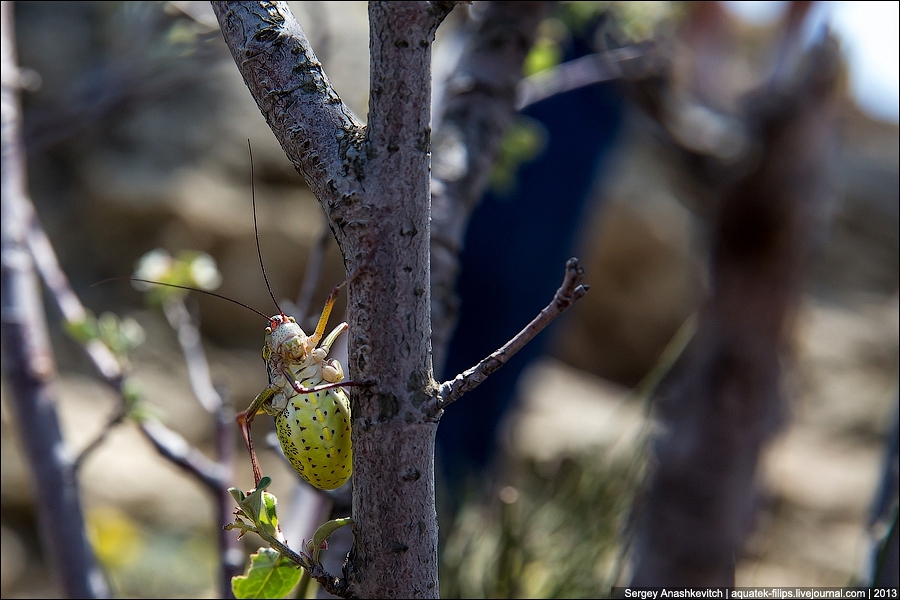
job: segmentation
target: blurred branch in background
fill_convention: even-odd
[[[234,427],[232,410],[224,401],[220,392],[214,388],[198,330],[184,303],[182,290],[165,289],[171,293],[157,295],[171,327],[177,332],[194,393],[214,422],[213,431],[217,460],[211,460],[177,433],[143,411],[139,394],[129,384],[120,359],[113,355],[107,346],[94,339],[80,339],[84,348],[107,383],[116,390],[120,398],[121,406],[94,440],[88,444],[78,459],[79,463],[106,438],[111,428],[122,421],[119,415],[130,416],[139,426],[140,430],[160,455],[198,481],[216,498],[217,522],[217,539],[221,564],[219,586],[220,595],[224,598],[232,597],[231,579],[243,570],[244,557],[237,540],[222,528],[232,520],[233,499],[227,490],[233,479],[234,447]],[[48,241],[40,246],[40,263],[45,280],[55,282],[49,287],[69,325],[83,323],[88,314],[70,287]],[[33,227],[36,239],[47,239],[35,220]],[[193,272],[189,265],[185,270]]]
[[[661,58],[658,51],[654,51],[654,44],[645,42],[603,52],[594,53],[577,58],[531,75],[521,81],[517,87],[516,109],[520,110],[553,96],[595,84],[626,77],[640,79],[654,75],[668,66]]]
[[[135,391],[130,389],[120,360],[99,338],[90,336],[79,340],[101,377],[119,394],[121,404],[96,438],[74,459],[62,465],[69,453],[59,451],[63,446],[48,382],[54,379],[53,356],[44,327],[43,305],[37,294],[37,282],[29,266],[35,263],[66,321],[76,330],[93,319],[70,287],[25,191],[24,158],[21,147],[16,74],[11,33],[11,3],[3,2],[3,85],[4,321],[4,365],[15,382],[21,439],[32,457],[32,465],[45,544],[61,574],[65,591],[71,597],[104,597],[109,593],[89,545],[77,492],[76,473],[78,465],[101,444],[113,427],[136,410]],[[190,473],[218,497],[219,539],[222,562],[221,597],[231,597],[231,577],[241,571],[244,558],[235,539],[220,528],[231,521],[232,499],[227,490],[233,446],[233,427],[228,409],[212,385],[199,334],[180,298],[166,305],[166,316],[178,333],[194,390],[204,407],[216,419],[216,438],[221,462],[210,461],[175,432],[151,418],[137,417],[141,430],[163,457]],[[6,325],[10,322],[21,322],[19,327]]]
[[[736,561],[755,520],[758,462],[763,449],[782,423],[787,412],[782,379],[783,362],[790,360],[789,343],[811,251],[833,188],[831,178],[836,139],[836,102],[841,63],[836,41],[820,34],[807,50],[799,32],[808,3],[795,3],[788,13],[784,37],[770,82],[741,101],[742,112],[729,117],[737,121],[747,138],[723,165],[721,153],[705,153],[702,172],[685,168],[685,176],[702,179],[709,188],[711,229],[710,295],[699,315],[697,335],[658,395],[658,409],[665,428],[655,443],[655,464],[635,543],[634,585],[664,585],[721,586],[734,585]],[[696,7],[692,24],[709,40],[722,35],[718,4]],[[667,116],[674,116],[680,107],[671,103],[676,96],[662,79],[662,86],[647,92]],[[698,51],[697,62],[716,59],[713,44]]]
[[[62,437],[56,410],[58,380],[32,256],[28,248],[28,233],[36,218],[27,193],[27,181],[18,92],[20,86],[18,66],[16,62],[14,27],[11,2],[3,2],[0,8],[0,60],[2,64],[2,326],[3,368],[15,387],[15,404],[24,450],[31,467],[36,507],[44,547],[57,571],[63,590],[71,598],[108,598],[109,591],[87,537],[72,457]]]

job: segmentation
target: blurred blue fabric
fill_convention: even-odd
[[[510,339],[545,307],[561,283],[566,260],[574,255],[576,242],[584,224],[603,161],[614,144],[622,119],[623,100],[615,82],[605,82],[556,95],[526,108],[522,114],[542,124],[547,137],[544,151],[534,160],[520,166],[514,189],[507,195],[489,191],[473,214],[465,239],[458,290],[461,304],[459,322],[448,351],[444,379],[466,370]],[[437,432],[439,467],[451,494],[462,491],[460,483],[469,477],[482,475],[496,453],[497,429],[515,399],[517,382],[522,371],[544,351],[551,327],[522,349],[510,362],[448,409],[442,418]],[[577,39],[564,57],[565,62],[592,52],[585,39]]]

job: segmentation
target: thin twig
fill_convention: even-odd
[[[212,491],[216,498],[219,516],[218,523],[229,523],[233,500],[227,490],[233,464],[231,415],[220,393],[212,386],[208,364],[200,342],[199,333],[182,301],[166,304],[165,313],[170,325],[178,332],[178,339],[184,354],[193,391],[201,403],[216,419],[215,435],[218,451],[218,462],[211,461],[178,434],[157,421],[144,421],[140,423],[141,432],[149,439],[159,454],[185,470]],[[70,322],[84,321],[88,313],[73,290],[37,217],[33,216],[29,224],[27,243],[42,277],[65,319]],[[129,411],[124,389],[125,377],[120,363],[108,347],[98,340],[89,340],[81,344],[101,376],[119,395],[120,405],[99,433],[79,454],[73,462],[73,473],[77,471],[91,453],[99,447],[113,429],[125,419]],[[222,570],[220,585],[220,597],[232,598],[230,578],[240,573],[243,565],[243,555],[231,536],[225,535],[220,526],[219,542]]]
[[[346,577],[340,578],[329,574],[322,565],[317,564],[309,571],[312,578],[318,582],[326,592],[335,596],[345,598],[351,598],[355,597],[349,591],[350,587]]]
[[[539,24],[552,6],[552,2],[486,2],[478,20],[474,20],[457,65],[443,86],[443,97],[436,101],[439,108],[434,119],[431,231],[431,339],[434,370],[439,376],[443,376],[448,346],[458,320],[459,300],[456,289],[460,265],[460,256],[468,223],[487,186],[502,137],[515,114],[516,87],[520,81],[524,61],[537,36]]]
[[[34,260],[42,279],[49,290],[65,320],[71,323],[82,323],[87,317],[88,313],[72,289],[67,277],[61,267],[51,244],[29,200],[31,210],[26,237],[28,248]],[[122,386],[123,373],[118,359],[101,341],[94,339],[82,345],[102,377],[117,389]]]
[[[37,218],[33,216],[30,222],[28,237],[29,248],[52,297],[67,320],[76,322],[88,313],[72,289]],[[161,454],[192,473],[198,480],[208,486],[221,477],[209,464],[216,464],[203,457],[205,461],[192,458],[203,453],[191,447],[185,448],[186,442],[182,437],[159,422],[143,421],[140,427]],[[118,360],[108,347],[98,340],[91,340],[81,345],[103,380],[117,392],[123,405],[125,405],[124,374]],[[109,428],[123,420],[114,416],[96,439],[89,443],[74,462],[81,463],[88,452],[97,446],[109,432]],[[220,481],[217,486],[225,485]]]
[[[560,64],[550,69],[533,74],[521,80],[516,89],[516,109],[520,110],[555,95],[599,83],[625,77],[646,76],[658,70],[660,65],[651,45],[644,44],[591,54]]]
[[[438,408],[442,410],[467,392],[476,387],[506,363],[513,356],[565,310],[586,294],[589,288],[581,283],[583,279],[584,271],[576,257],[567,260],[564,281],[555,294],[553,300],[524,328],[502,347],[481,361],[475,366],[441,384],[438,397]]]
[[[111,415],[97,436],[82,449],[73,462],[73,470],[77,473],[86,460],[95,450],[99,448],[114,428],[122,422],[129,413],[128,407],[124,402],[120,402],[118,407],[115,412]]]
[[[349,586],[346,578],[341,578],[331,575],[320,563],[307,560],[306,556],[295,551],[273,536],[267,534],[263,531],[256,531],[260,536],[282,555],[306,570],[312,578],[317,580],[327,592],[335,596],[345,598],[352,597],[348,594]]]
[[[214,493],[218,493],[226,483],[222,465],[209,459],[202,453],[187,442],[181,435],[165,426],[159,421],[149,419],[142,422],[140,429],[161,455],[196,478]]]
[[[201,343],[199,330],[191,318],[186,306],[182,299],[175,299],[164,303],[164,313],[170,325],[177,333],[177,337],[184,356],[192,389],[199,402],[207,412],[213,415],[219,411],[223,404],[222,399],[213,386],[208,362]]]
[[[32,210],[28,225],[26,240],[29,250],[44,283],[49,290],[65,320],[70,323],[82,322],[87,318],[88,313],[72,289],[67,277],[59,263],[50,241],[42,227],[36,213]],[[83,343],[82,346],[103,378],[115,389],[120,392],[124,377],[119,361],[102,341],[94,339]],[[113,428],[122,422],[129,412],[126,403],[121,402],[119,408],[110,417],[97,436],[83,448],[73,461],[73,470],[77,473],[89,455],[101,445]]]
[[[76,322],[84,319],[88,313],[72,288],[32,207],[27,235],[28,248],[43,279],[63,316],[67,321]],[[140,424],[142,430],[151,440],[162,455],[191,472],[198,480],[207,485],[211,485],[213,481],[222,478],[211,466],[216,464],[205,457],[201,460],[192,458],[203,453],[191,447],[185,448],[186,442],[182,437],[159,422],[146,421]],[[117,392],[123,404],[126,396],[124,388],[124,373],[118,360],[108,347],[98,340],[91,340],[81,345],[103,380]],[[177,327],[189,370],[194,364],[191,381],[196,393],[199,386],[195,385],[195,377],[202,368],[197,366],[198,361],[189,340],[184,341],[182,331]],[[108,421],[107,425],[97,438],[88,444],[75,461],[76,465],[84,461],[85,456],[103,440],[111,428],[122,421],[116,414]],[[219,396],[210,385],[211,392],[216,398],[216,404],[222,404]],[[205,365],[205,359],[201,352],[201,360]],[[197,328],[188,323],[195,333]],[[225,485],[220,481],[217,486]]]

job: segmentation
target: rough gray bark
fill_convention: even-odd
[[[354,519],[365,526],[355,527],[348,578],[357,596],[438,597],[437,515],[434,500],[434,453],[438,414],[424,410],[437,391],[432,372],[430,294],[430,159],[431,43],[439,21],[423,2],[371,2],[370,7],[370,104],[365,182],[369,201],[360,205],[356,214],[366,222],[341,246],[345,257],[364,257],[366,272],[348,294],[350,333],[349,345],[354,379],[377,381],[376,385],[357,391],[352,407],[354,434]]]
[[[2,74],[2,302],[3,324],[2,330],[3,368],[13,385],[13,403],[19,426],[22,446],[33,476],[36,506],[43,548],[58,572],[63,592],[71,598],[90,598],[109,597],[109,592],[86,535],[71,451],[64,444],[56,411],[57,395],[57,375],[43,310],[43,305],[33,261],[28,248],[28,232],[35,214],[27,197],[18,90],[18,70],[15,56],[12,11],[12,2],[2,2]]]

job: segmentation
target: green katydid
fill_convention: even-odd
[[[271,317],[241,302],[206,290],[134,277],[134,281],[190,290],[215,296],[242,306],[268,319],[262,355],[267,369],[269,383],[245,411],[239,413],[236,418],[251,458],[255,485],[259,484],[262,474],[252,443],[251,424],[257,413],[266,412],[274,417],[278,437],[285,455],[298,474],[316,488],[328,490],[339,487],[348,480],[352,472],[351,426],[349,400],[342,387],[358,384],[344,381],[343,369],[338,361],[327,357],[332,345],[349,326],[342,322],[323,338],[324,331],[340,289],[349,282],[349,278],[334,288],[328,297],[314,332],[308,336],[293,317],[288,317],[281,309],[271,290],[261,255],[256,210],[252,154],[251,150],[251,191],[257,251],[267,289],[279,313]]]

